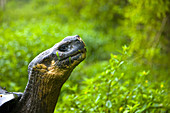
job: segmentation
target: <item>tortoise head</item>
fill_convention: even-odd
[[[44,77],[51,78],[56,78],[60,80],[61,79],[64,81],[68,78],[73,69],[82,61],[85,59],[86,55],[86,51],[85,44],[82,40],[78,35],[74,36],[69,36],[65,38],[60,42],[56,44],[51,48],[41,53],[36,57],[32,60],[28,67],[29,78],[32,75],[36,75],[32,73],[37,73],[42,76]]]

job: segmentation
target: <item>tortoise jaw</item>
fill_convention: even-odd
[[[73,67],[74,67],[77,65],[86,58],[86,50],[84,47],[83,49],[78,51],[74,53],[69,56],[64,57],[57,61],[56,60],[56,65],[61,68],[64,68],[68,67],[66,68]],[[73,66],[74,64],[75,66]]]

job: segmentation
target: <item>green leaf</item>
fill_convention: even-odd
[[[124,62],[125,61],[121,61],[118,65],[119,68]]]
[[[109,108],[113,107],[112,106],[112,104],[110,100],[109,99],[106,103],[106,107]]]
[[[122,113],[129,113],[129,110],[126,110]]]
[[[96,104],[100,98],[101,94],[99,94],[96,99],[95,102]]]
[[[60,59],[60,57],[58,52],[56,52],[56,54],[59,61]]]
[[[140,104],[137,104],[133,106],[131,110],[132,111],[134,112],[138,107]]]

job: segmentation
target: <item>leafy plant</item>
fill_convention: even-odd
[[[170,71],[170,64],[169,66],[170,54],[169,47],[170,43],[169,39],[170,25],[170,0],[144,0],[140,1],[134,0],[102,0],[98,1],[94,0],[69,0],[61,1],[57,0],[53,1],[49,0],[11,0],[6,3],[5,10],[0,10],[0,86],[5,87],[10,91],[23,91],[27,82],[27,65],[37,54],[52,46],[66,36],[79,34],[85,42],[87,47],[87,57],[85,61],[75,69],[71,76],[62,89],[57,107],[55,112],[140,112],[168,112],[169,108],[169,86],[170,81],[169,77]],[[123,46],[123,51],[119,51],[122,45],[127,44],[128,46]],[[111,59],[109,56],[111,53]]]
[[[94,77],[84,79],[82,86],[75,85],[71,87],[67,87],[72,94],[65,96],[62,98],[64,103],[60,104],[57,105],[56,113],[59,112],[107,112],[105,113],[112,112],[118,112],[129,113],[133,112],[137,113],[146,112],[166,112],[168,111],[170,106],[170,102],[168,100],[169,97],[166,84],[164,83],[160,83],[160,84],[152,82],[147,79],[150,75],[150,71],[140,70],[136,71],[133,75],[131,75],[123,69],[125,67],[129,65],[127,61],[129,60],[130,56],[128,53],[128,48],[127,46],[123,46],[123,50],[119,55],[115,55],[111,54],[111,58],[108,65],[105,70],[101,73],[96,74]],[[132,69],[127,71],[133,71],[133,67]],[[82,87],[80,91],[78,87]]]

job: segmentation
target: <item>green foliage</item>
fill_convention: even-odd
[[[88,62],[100,59],[108,58],[109,52],[105,53],[106,56],[96,56],[92,54],[102,54],[104,50],[103,49],[95,50],[103,46],[103,48],[106,44],[107,40],[103,41],[104,37],[102,34],[96,34],[95,31],[87,30],[84,33],[84,29],[91,29],[87,26],[82,27],[78,25],[66,25],[64,26],[49,19],[44,20],[40,21],[35,21],[33,18],[28,25],[26,21],[15,21],[15,23],[6,24],[6,23],[2,24],[0,31],[1,36],[0,41],[0,45],[1,49],[0,54],[0,62],[1,62],[0,66],[1,70],[0,75],[1,86],[8,87],[8,89],[11,88],[15,88],[14,90],[18,91],[19,89],[23,90],[26,84],[27,80],[27,66],[32,59],[39,53],[48,48],[53,46],[53,45],[61,40],[66,36],[78,34],[85,40],[87,47],[89,56],[88,54],[87,58],[90,60]],[[15,78],[21,78],[19,81]],[[86,32],[88,32],[91,34],[86,34]],[[75,27],[75,26],[79,26],[80,27]],[[81,30],[79,29],[82,28]],[[99,38],[96,37],[101,37]]]
[[[5,87],[10,91],[23,91],[27,82],[27,67],[30,61],[39,53],[49,48],[67,36],[79,34],[85,42],[87,47],[87,59],[82,63],[73,71],[72,75],[62,88],[58,104],[55,112],[121,112],[125,113],[130,112],[168,112],[170,106],[169,99],[169,86],[170,81],[169,77],[170,71],[170,63],[168,63],[170,59],[170,42],[169,37],[170,27],[170,0],[164,0],[98,0],[100,1],[92,0],[63,0],[65,1],[57,0],[9,0],[5,6],[5,10],[0,10],[0,86]],[[120,51],[121,46],[125,44],[129,46],[123,46],[123,51]]]
[[[139,70],[134,72],[133,74],[129,74],[129,73],[124,71],[124,68],[128,66],[128,61],[130,56],[127,51],[128,47],[124,45],[123,50],[123,52],[119,55],[115,55],[111,54],[111,58],[108,65],[107,65],[105,70],[101,73],[96,74],[93,78],[88,78],[90,79],[85,78],[81,85],[81,90],[79,90],[78,85],[75,85],[71,87],[67,86],[67,91],[68,89],[71,93],[72,91],[71,95],[67,95],[63,97],[62,104],[58,104],[55,112],[66,112],[64,113],[71,112],[75,113],[78,112],[109,112],[113,113],[118,112],[126,113],[131,112],[139,113],[144,112],[167,112],[169,107],[170,102],[168,99],[168,92],[166,83],[160,83],[160,84],[152,82],[147,79],[147,76],[150,76],[150,71],[147,71],[139,69]],[[127,71],[133,71],[135,67],[134,67]],[[133,77],[133,80],[128,78]],[[130,63],[134,64],[133,62]]]

